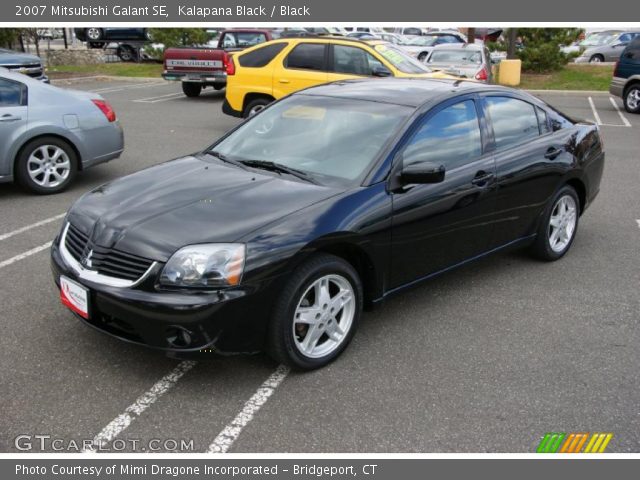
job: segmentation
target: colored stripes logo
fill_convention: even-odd
[[[546,433],[543,437],[537,449],[537,453],[603,453],[613,436],[612,433],[551,433]]]

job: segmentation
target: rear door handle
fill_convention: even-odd
[[[485,187],[491,180],[495,178],[495,174],[481,170],[476,173],[476,174],[471,183],[474,185],[481,187]]]
[[[562,149],[559,149],[555,147],[550,147],[546,152],[544,156],[544,157],[548,159],[553,160],[559,155],[562,153]]]
[[[291,80],[282,78],[278,80],[280,81],[278,82],[285,84],[287,84],[291,82],[289,81]]]
[[[21,120],[21,117],[10,115],[12,114],[6,114],[0,117],[0,119],[1,122],[10,122],[17,121]]]

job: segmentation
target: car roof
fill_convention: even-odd
[[[297,92],[292,95],[300,95],[323,96],[339,98],[361,100],[401,105],[417,108],[435,99],[444,99],[448,97],[454,97],[464,93],[470,93],[480,91],[491,91],[514,92],[510,88],[463,80],[415,78],[378,78],[374,79],[362,79],[344,80],[308,88]]]
[[[476,50],[480,51],[484,49],[483,45],[476,44],[470,43],[451,43],[449,44],[443,44],[435,46],[433,50],[447,50],[456,49],[463,50],[461,49],[470,50]]]

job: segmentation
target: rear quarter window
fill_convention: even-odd
[[[272,61],[274,57],[280,53],[287,45],[286,43],[278,43],[274,44],[268,45],[240,55],[238,60],[240,65],[244,67],[260,68],[265,66]]]

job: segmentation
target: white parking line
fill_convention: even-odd
[[[64,217],[66,213],[62,213],[34,223],[7,233],[0,235],[0,241],[1,241],[24,232],[37,227],[53,222]]]
[[[6,267],[16,262],[29,257],[46,249],[50,247],[53,241],[49,241],[49,242],[37,247],[10,258],[1,262],[0,263],[0,268]]]
[[[596,109],[593,101],[592,97],[588,96],[588,101],[591,107],[592,111],[594,115],[594,118],[596,122],[596,124],[601,125],[602,125],[602,122]]]
[[[640,219],[637,219],[636,221],[638,225],[639,229],[640,227]]]
[[[123,91],[143,88],[148,87],[164,86],[168,84],[164,82],[154,82],[150,83],[148,82],[146,83],[136,84],[115,86],[92,90],[93,92],[98,93],[110,93]]]
[[[619,108],[613,97],[609,97],[609,98],[611,102],[621,119],[623,123],[626,127],[631,127],[631,123],[628,120],[623,114]]]
[[[268,400],[277,388],[287,376],[290,370],[287,366],[280,365],[258,389],[250,399],[245,404],[243,408],[234,419],[218,435],[207,449],[207,453],[225,453],[233,444],[237,439],[245,427],[251,422],[255,415]]]
[[[133,100],[133,102],[140,103],[157,103],[166,101],[171,100],[175,98],[182,97],[184,94],[181,92],[174,93],[152,97],[137,99]]]
[[[83,450],[86,453],[93,453],[102,446],[116,438],[121,433],[131,424],[133,420],[139,416],[151,405],[174,386],[182,376],[195,366],[197,362],[193,361],[181,361],[170,373],[166,375],[155,384],[148,391],[143,394],[121,414],[119,415],[106,426],[94,437],[91,447]]]

